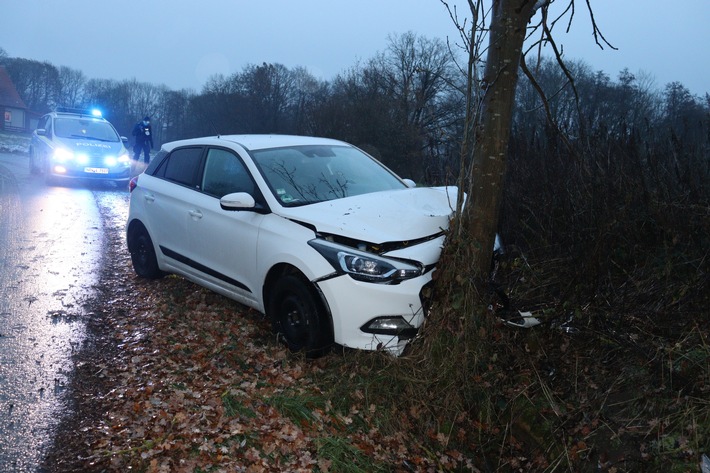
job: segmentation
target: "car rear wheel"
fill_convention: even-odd
[[[302,277],[292,274],[288,274],[281,277],[275,284],[272,291],[269,304],[274,330],[292,351],[304,351],[307,357],[313,358],[325,355],[329,350],[333,342],[332,328],[327,314],[310,283]]]
[[[138,276],[148,279],[157,279],[164,276],[164,272],[160,270],[152,241],[146,229],[142,227],[132,230],[129,234],[128,246],[134,270]]]

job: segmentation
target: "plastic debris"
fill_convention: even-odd
[[[520,328],[531,328],[540,325],[541,321],[533,316],[531,312],[526,312],[518,311],[518,315],[513,317],[509,319],[501,319],[503,323],[510,326]]]
[[[565,322],[560,325],[559,324],[559,329],[563,332],[569,334],[575,334],[579,332],[579,331],[580,330],[573,326],[572,325],[573,320],[575,315],[571,314],[570,315],[566,322]]]

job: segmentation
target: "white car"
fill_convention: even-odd
[[[425,319],[423,290],[430,282],[444,242],[444,231],[455,208],[456,188],[417,188],[412,181],[400,178],[375,159],[348,143],[325,138],[273,135],[234,135],[192,139],[164,144],[143,174],[131,181],[130,209],[126,230],[128,247],[136,274],[146,278],[157,278],[166,273],[175,273],[266,314],[290,349],[315,357],[328,351],[333,344],[367,350],[384,349],[399,355]]]

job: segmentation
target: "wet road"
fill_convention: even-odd
[[[104,235],[103,209],[110,208],[113,218],[127,214],[128,191],[106,183],[73,183],[66,186],[47,186],[41,177],[29,175],[27,156],[0,153],[0,472],[35,472],[50,442],[66,401],[64,393],[72,368],[72,353],[78,349],[85,337],[85,326],[82,319],[87,315],[88,304],[99,281]]]

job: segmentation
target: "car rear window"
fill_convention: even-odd
[[[183,148],[175,150],[168,156],[158,172],[163,177],[168,180],[185,185],[196,188],[198,179],[198,173],[200,165],[200,160],[203,150],[200,146],[200,148]]]

